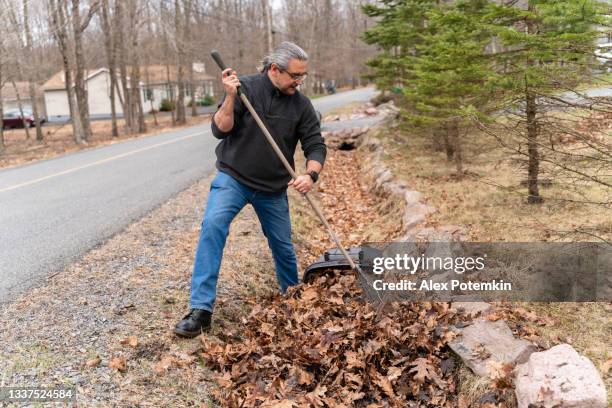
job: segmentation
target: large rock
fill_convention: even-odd
[[[404,182],[400,181],[391,181],[383,184],[382,187],[386,194],[388,195],[392,195],[401,197],[407,188],[407,186]]]
[[[421,197],[421,193],[417,192],[419,191],[410,190],[405,192],[405,196],[404,198],[407,205],[410,205],[415,204],[420,202]]]
[[[366,126],[365,127],[353,128],[347,128],[338,130],[322,132],[328,148],[336,150],[351,150],[360,146],[363,141],[365,135],[370,128]]]
[[[463,241],[468,239],[464,229],[462,227],[453,225],[438,225],[440,226],[420,228],[412,234],[412,240],[432,242],[440,242]]]
[[[406,205],[404,210],[403,227],[405,231],[409,231],[416,227],[419,224],[425,221],[427,215],[435,211],[434,207],[425,204],[417,203]]]
[[[574,408],[605,408],[607,404],[606,390],[603,382],[592,362],[588,358],[579,355],[569,344],[561,344],[543,352],[532,353],[527,363],[517,366],[516,387],[515,391],[519,408],[537,407]]]
[[[489,376],[491,367],[497,363],[524,363],[536,349],[534,345],[527,341],[515,338],[506,323],[500,320],[495,322],[484,320],[477,320],[472,324],[463,328],[457,329],[460,335],[448,344],[451,348],[475,374],[482,376]]]

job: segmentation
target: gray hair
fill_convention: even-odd
[[[304,50],[294,43],[285,41],[280,44],[273,52],[264,58],[262,62],[263,66],[261,70],[262,73],[268,71],[274,62],[280,69],[286,70],[288,68],[288,64],[291,59],[297,59],[303,61],[308,61],[308,55]]]

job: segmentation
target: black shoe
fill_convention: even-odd
[[[201,332],[209,329],[211,324],[211,319],[212,313],[206,310],[200,309],[191,309],[189,313],[175,326],[174,333],[182,337],[192,338],[198,336]]]

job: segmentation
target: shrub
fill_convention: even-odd
[[[201,106],[210,106],[214,104],[215,102],[214,98],[212,96],[208,95],[206,95],[203,99],[199,100],[198,103]]]
[[[175,108],[175,102],[169,99],[162,99],[160,106],[160,111],[165,112],[173,111]]]

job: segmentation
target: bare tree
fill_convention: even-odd
[[[5,149],[4,132],[4,124],[3,120],[4,114],[4,107],[2,91],[5,81],[4,71],[5,61],[5,50],[3,42],[3,35],[1,27],[0,30],[0,122],[0,140],[0,156],[4,154]]]
[[[147,28],[147,39],[149,43],[147,48],[149,52],[145,52],[144,58],[145,58],[145,68],[144,72],[145,78],[145,82],[148,86],[151,82],[149,68],[151,64],[152,54],[154,48],[157,48],[158,41],[154,33],[153,28],[152,9],[151,5],[146,6],[147,16],[146,20]],[[153,104],[155,96],[153,90],[147,87],[147,91],[146,95],[151,105],[151,113],[152,113],[155,126],[159,126],[156,110]]]
[[[124,1],[115,1],[115,22],[116,44],[118,48],[120,77],[122,92],[120,93],[120,100],[122,104],[122,108],[124,117],[124,121],[127,133],[134,134],[133,122],[132,120],[134,116],[132,112],[133,105],[132,101],[131,92],[129,91],[127,67],[127,63],[128,59],[125,34],[126,26],[126,19],[124,15]]]
[[[217,68],[208,56],[211,49],[218,47],[232,66],[242,75],[255,72],[263,54],[269,52],[277,41],[294,40],[311,54],[310,75],[303,91],[321,91],[323,79],[331,79],[337,83],[357,83],[362,63],[369,55],[364,49],[371,49],[355,40],[364,24],[357,3],[347,0],[284,0],[282,8],[270,0],[41,0],[48,5],[46,14],[36,9],[34,0],[0,0],[3,7],[11,2],[19,20],[14,29],[4,31],[10,34],[11,47],[22,47],[23,67],[5,73],[5,82],[19,81],[20,73],[33,84],[62,67],[75,140],[79,142],[88,140],[91,135],[87,81],[87,70],[99,67],[108,67],[110,78],[110,112],[113,137],[118,136],[118,102],[123,109],[127,133],[144,131],[144,112],[141,79],[149,83],[149,71],[141,68],[151,65],[167,65],[168,95],[174,102],[174,117],[177,123],[186,123],[186,104],[191,98],[191,115],[197,115],[197,102],[201,87],[193,62],[204,62],[209,74],[217,75]],[[47,29],[53,42],[38,34]],[[24,64],[37,54],[37,64]],[[37,21],[43,15],[48,24]],[[222,90],[216,80],[215,91]],[[98,10],[99,19],[91,20]],[[43,115],[34,112],[37,119]]]
[[[101,19],[101,25],[104,35],[104,40],[107,62],[110,78],[110,91],[111,117],[112,137],[118,137],[119,135],[117,123],[116,102],[117,79],[116,58],[116,50],[115,33],[111,26],[111,21],[109,0],[102,0],[100,17]]]
[[[196,84],[194,78],[195,74],[194,70],[195,54],[191,35],[193,26],[191,20],[192,8],[192,4],[186,4],[190,12],[186,14],[186,19],[183,32],[185,45],[187,48],[186,54],[188,59],[187,63],[187,67],[189,75],[189,85],[191,93],[191,113],[192,117],[197,116]]]
[[[36,130],[36,141],[43,141],[43,134],[40,122],[40,116],[38,108],[37,98],[35,86],[35,78],[34,71],[37,64],[27,64],[28,68],[28,75],[29,95],[30,97]],[[30,27],[30,20],[28,4],[30,0],[22,0],[23,8],[23,20],[26,44],[25,43],[26,54],[29,58],[33,58],[34,54],[33,49],[33,42],[32,33]]]
[[[71,45],[67,30],[67,0],[49,0],[49,5],[50,25],[52,29],[53,36],[55,37],[61,56],[64,72],[64,80],[67,97],[73,130],[74,139],[77,144],[81,144],[84,139],[84,132],[74,93],[73,84],[73,69],[70,61]]]
[[[144,111],[142,103],[140,83],[140,65],[139,34],[141,21],[140,20],[140,9],[138,0],[131,0],[128,2],[129,31],[131,42],[131,73],[130,80],[131,102],[133,105],[130,111],[132,115],[131,124],[135,126],[137,123],[137,132],[142,133],[146,132],[146,126],[144,118]]]
[[[19,89],[15,81],[11,79],[11,83],[15,93],[17,101],[19,111],[22,123],[23,126],[26,134],[26,139],[30,140],[29,125],[26,116],[24,112],[23,102],[20,94]]]
[[[177,55],[177,87],[176,110],[176,119],[178,124],[186,124],[185,101],[185,69],[187,62],[187,34],[189,29],[188,24],[191,17],[191,0],[174,0],[175,10],[175,40]]]
[[[86,80],[86,67],[83,46],[83,34],[97,10],[99,6],[98,0],[96,0],[92,3],[83,19],[81,17],[81,4],[80,0],[71,0],[72,6],[72,23],[74,47],[75,63],[75,94],[77,101],[79,114],[83,128],[83,137],[84,141],[88,141],[92,134],[89,113],[89,108],[87,90],[85,82]]]
[[[263,15],[263,20],[265,23],[265,39],[266,39],[265,43],[266,47],[265,48],[264,53],[272,53],[274,45],[273,44],[273,33],[271,13],[271,7],[268,0],[261,0],[261,4]]]
[[[13,54],[12,61],[14,69],[10,76],[11,77],[10,81],[17,99],[17,103],[23,126],[25,130],[26,138],[28,141],[30,138],[30,133],[27,125],[27,121],[24,112],[23,102],[20,91],[16,84],[16,78],[23,81],[23,73],[26,68],[26,65],[23,60],[26,53],[26,46],[21,35],[23,29],[18,17],[13,3],[7,1],[3,6],[11,23],[13,30],[10,36],[13,47],[19,51]]]

